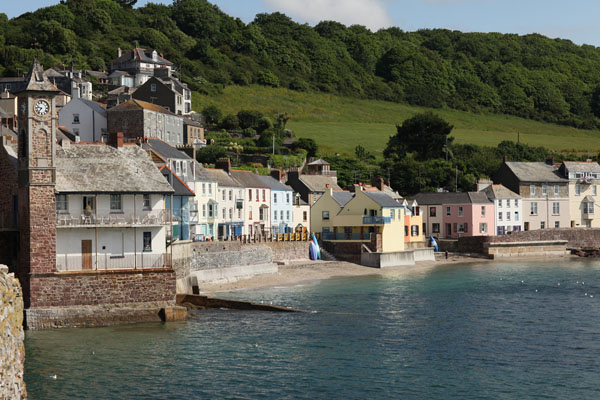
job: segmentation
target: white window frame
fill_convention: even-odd
[[[110,211],[113,212],[118,212],[122,211],[122,198],[121,194],[110,194]]]
[[[530,205],[530,215],[538,215],[538,203],[536,202],[531,202]]]
[[[534,196],[535,194],[535,185],[530,185],[530,196]]]
[[[552,205],[552,215],[560,215],[560,203],[558,202],[553,202]]]

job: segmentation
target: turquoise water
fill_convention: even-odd
[[[232,293],[227,296],[308,309],[315,313],[287,314],[217,310],[199,312],[188,323],[150,324],[106,328],[26,332],[26,380],[30,399],[256,399],[362,399],[366,398],[439,399],[519,399],[523,398],[588,399],[600,398],[600,261],[564,260],[521,263],[487,263],[449,266],[395,276],[346,278],[290,287]]]

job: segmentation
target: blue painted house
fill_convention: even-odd
[[[163,165],[158,168],[174,190],[174,192],[171,196],[166,198],[165,205],[165,210],[172,210],[173,220],[172,241],[181,240],[191,240],[191,234],[190,203],[194,200],[195,194],[168,166]]]
[[[271,202],[271,229],[273,234],[291,233],[293,229],[293,209],[294,193],[291,187],[284,184],[271,176],[260,176],[260,178],[266,186],[270,188],[271,196],[270,204]]]

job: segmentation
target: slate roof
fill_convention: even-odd
[[[164,178],[146,152],[137,145],[126,145],[118,149],[104,144],[71,144],[64,146],[57,146],[56,153],[56,191],[62,193],[173,193],[173,189]]]
[[[90,76],[93,76],[99,79],[106,79],[108,76],[109,75],[105,72],[101,71],[85,70],[86,74]]]
[[[147,138],[147,140],[142,144],[142,148],[156,152],[161,158],[165,160],[172,159],[178,159],[191,160],[191,158],[185,153],[181,151],[160,139],[156,138]]]
[[[487,204],[491,203],[486,194],[482,192],[427,192],[423,193],[419,193],[413,197],[420,205],[433,205],[456,204]]]
[[[585,172],[600,173],[600,165],[596,162],[582,162],[564,161],[563,163],[569,172]]]
[[[135,99],[131,99],[115,107],[111,108],[111,111],[116,111],[139,110],[146,110],[158,112],[169,115],[177,115],[170,111],[165,108],[158,105]]]
[[[208,169],[204,168],[201,164],[196,161],[194,161],[195,177],[196,181],[216,181],[216,179],[210,174]]]
[[[329,184],[331,188],[335,191],[342,191],[342,189],[336,182],[332,177],[321,175],[300,175],[299,180],[304,183],[309,190],[313,192],[323,192],[327,189],[325,185]]]
[[[114,70],[109,76],[108,74],[108,78],[112,78],[122,76],[130,77],[134,78],[128,72],[119,70]]]
[[[160,173],[162,174],[167,183],[171,186],[174,191],[173,195],[178,196],[188,197],[195,196],[195,193],[166,165],[159,166]]]
[[[259,177],[259,176],[250,171],[236,170],[231,170],[231,176],[241,185],[246,188],[269,188]]]
[[[67,140],[73,142],[75,141],[76,135],[67,128],[68,127],[62,126],[58,126],[56,132],[56,139],[60,141],[61,140]]]
[[[105,107],[105,106],[93,101],[81,98],[79,98],[84,104],[98,113],[105,117],[107,116],[107,111]]]
[[[337,203],[342,207],[344,206],[354,197],[354,193],[346,191],[333,191],[332,196]]]
[[[228,187],[235,187],[242,188],[243,186],[229,175],[228,173],[221,169],[217,169],[205,168],[206,173],[214,180],[216,180],[219,186]]]
[[[259,180],[260,178],[266,186],[267,185],[270,189],[274,190],[283,191],[292,191],[294,190],[290,187],[282,183],[276,179],[270,176],[259,176]]]
[[[521,198],[522,197],[504,186],[500,184],[493,184],[480,191],[484,192],[489,199]]]
[[[134,48],[121,56],[111,61],[111,63],[123,63],[128,61],[133,60],[139,61],[145,63],[149,63],[163,65],[173,65],[173,63],[167,60],[159,55],[157,57],[157,61],[153,61],[152,54],[153,50],[150,50],[138,48]]]
[[[521,182],[567,182],[568,180],[559,176],[556,168],[543,162],[506,162],[505,164]]]
[[[198,127],[203,127],[203,125],[198,121],[193,120],[189,118],[184,118],[184,124],[187,125]]]
[[[365,195],[382,207],[401,207],[402,205],[398,202],[388,195],[382,192],[362,191]]]

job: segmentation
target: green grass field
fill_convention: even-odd
[[[215,104],[225,113],[236,113],[241,109],[251,109],[258,110],[271,117],[280,112],[286,112],[290,117],[287,128],[292,129],[298,137],[312,138],[316,140],[322,151],[353,153],[353,149],[360,144],[380,157],[389,137],[395,133],[395,125],[416,114],[430,109],[376,100],[363,100],[316,93],[302,93],[280,88],[276,89],[256,86],[243,87],[237,86],[229,86],[219,96],[208,96],[194,93],[193,108],[197,111],[210,104]],[[457,143],[465,143],[494,146],[504,140],[516,140],[519,132],[521,142],[536,146],[541,146],[558,151],[576,151],[598,154],[600,147],[600,130],[588,131],[504,115],[494,114],[478,114],[447,109],[431,110],[455,126],[452,133]]]

